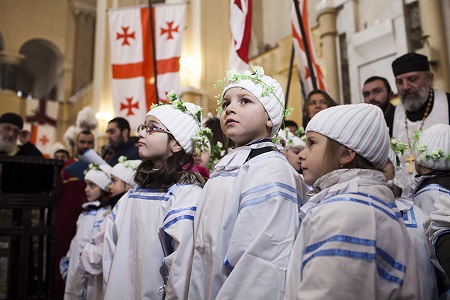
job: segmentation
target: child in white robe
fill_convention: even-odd
[[[86,186],[85,191],[88,202],[83,204],[83,211],[80,215],[77,221],[77,230],[75,235],[71,242],[69,250],[67,254],[67,258],[60,259],[68,262],[67,270],[62,269],[62,273],[67,275],[65,287],[64,299],[86,299],[86,287],[82,279],[82,275],[79,269],[80,265],[80,255],[84,247],[90,241],[96,229],[103,221],[105,216],[106,208],[110,190],[109,186],[111,181],[109,175],[111,168],[108,164],[98,166],[94,164],[89,164],[90,169],[85,176]]]
[[[194,224],[195,245],[189,289],[189,299],[282,299],[284,294],[285,275],[290,253],[299,227],[298,208],[304,198],[307,189],[298,173],[292,168],[284,155],[280,153],[271,139],[278,131],[285,115],[284,96],[280,84],[274,79],[265,75],[262,67],[253,67],[252,72],[238,73],[235,69],[228,71],[219,103],[220,115],[220,123],[223,131],[237,146],[233,149],[216,164],[213,173],[204,188]]]
[[[420,299],[420,294],[415,255],[400,213],[394,204],[394,195],[387,185],[383,169],[387,162],[390,147],[388,131],[382,112],[378,107],[368,104],[334,106],[320,112],[308,123],[306,130],[306,147],[300,154],[303,173],[306,184],[313,184],[315,194],[301,209],[301,227],[290,258],[287,278],[285,299]]]
[[[193,244],[192,236],[194,215],[204,181],[202,175],[188,170],[194,165],[193,153],[196,148],[196,140],[203,144],[205,140],[198,136],[201,122],[201,108],[191,103],[183,103],[174,92],[169,92],[168,97],[171,104],[159,105],[149,111],[142,125],[138,127],[139,143],[139,152],[142,162],[137,170],[135,178],[137,186],[131,189],[121,198],[108,218],[105,233],[103,255],[103,275],[106,282],[105,299],[186,299],[187,283]]]
[[[301,172],[301,165],[300,161],[299,154],[305,147],[305,143],[301,137],[295,135],[287,129],[280,130],[278,134],[283,150],[283,153],[286,157],[292,166],[296,171]]]
[[[86,295],[87,300],[103,299],[104,293],[102,260],[103,252],[103,242],[106,222],[94,223],[94,228],[90,242],[84,248],[80,257],[80,270],[83,275],[83,280],[87,288]],[[107,206],[102,218],[106,218],[117,202],[131,187],[136,185],[134,178],[138,166],[142,160],[127,160],[125,156],[121,156],[118,160],[118,164],[114,165],[110,172],[111,181],[110,188],[112,197],[108,199]]]

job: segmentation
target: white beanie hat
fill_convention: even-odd
[[[186,102],[181,104],[180,100],[177,105],[173,104],[161,105],[152,108],[147,114],[147,116],[154,116],[167,128],[175,139],[177,141],[187,154],[191,154],[195,149],[194,135],[200,131],[200,121],[196,117],[199,111],[201,112],[201,106]],[[183,105],[185,109],[182,109],[176,106],[179,105]]]
[[[372,163],[374,166],[383,169],[387,162],[390,148],[388,129],[382,112],[380,108],[372,104],[360,103],[362,104],[340,105],[328,108],[316,114],[308,124],[305,132],[312,131],[319,133],[333,140],[354,151]]]
[[[120,158],[119,156],[119,161],[116,165],[115,164],[111,170],[110,174],[118,178],[133,187],[137,184],[134,180],[134,175],[135,177],[137,167],[141,164],[141,160],[126,160],[126,156],[121,156]]]
[[[415,147],[416,164],[435,170],[450,170],[450,126],[446,124],[437,124],[428,128],[421,133],[418,143]]]
[[[92,182],[99,186],[103,191],[110,192],[110,187],[109,187],[111,183],[110,176],[111,166],[107,164],[103,164],[99,166],[94,164],[90,164],[89,167],[88,171],[85,176],[84,179]]]
[[[278,136],[285,144],[284,148],[287,150],[293,147],[305,147],[305,142],[299,137],[295,135],[286,128],[278,132]]]
[[[253,66],[253,74],[249,71],[247,71],[243,74],[239,74],[237,70],[233,69],[227,72],[227,75],[229,83],[224,87],[222,94],[222,99],[229,88],[241,87],[253,94],[261,103],[265,109],[273,125],[270,136],[271,137],[275,136],[279,130],[283,120],[283,114],[285,107],[285,101],[284,94],[280,85],[276,80],[269,76],[264,75],[264,71],[262,67],[257,66]]]

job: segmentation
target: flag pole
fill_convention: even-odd
[[[158,105],[159,101],[159,98],[157,80],[157,73],[156,56],[156,52],[154,31],[152,7],[152,0],[148,0],[149,12],[149,22],[151,38],[152,50],[153,53],[152,57],[153,61],[154,79],[154,84],[156,96],[156,102]]]
[[[305,53],[307,58],[308,66],[310,73],[311,78],[314,91],[315,90],[317,90],[317,85],[315,73],[312,64],[311,55],[308,42],[306,38],[305,29],[303,25],[303,22],[299,6],[299,1],[297,0],[293,0],[297,17],[302,38],[305,49]],[[306,1],[308,0],[303,0]]]
[[[292,47],[290,59],[289,63],[288,76],[286,89],[285,100],[285,107],[288,107],[288,101],[289,97],[290,85],[292,76],[293,64],[294,58],[294,54],[295,48],[294,50],[294,46],[292,43]]]

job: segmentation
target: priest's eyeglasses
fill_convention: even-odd
[[[150,123],[146,125],[144,124],[139,125],[137,129],[137,133],[140,134],[140,132],[145,130],[145,132],[148,136],[149,135],[153,132],[164,132],[170,134],[172,133],[168,130],[161,127],[157,126],[152,123]]]

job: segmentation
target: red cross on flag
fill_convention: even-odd
[[[230,0],[230,27],[232,35],[232,44],[231,48],[229,66],[242,72],[248,70],[249,56],[249,47],[251,34],[252,12],[252,0]]]
[[[308,9],[307,0],[298,0],[299,7],[302,18],[302,21],[306,36],[302,37],[301,31],[299,27],[299,22],[296,13],[294,3],[291,7],[291,22],[294,48],[298,71],[300,75],[301,82],[303,95],[305,99],[309,92],[313,90],[313,85],[308,65],[308,61],[305,49],[304,42],[308,44],[310,51],[311,61],[316,79],[316,83],[317,88],[325,91],[326,89],[322,72],[319,65],[318,65],[311,37],[311,32],[309,28],[308,15]]]
[[[47,158],[52,156],[52,147],[56,142],[56,128],[59,105],[58,101],[50,101],[42,99],[29,99],[26,103],[26,116],[24,129],[31,131],[31,141],[42,153]]]
[[[155,55],[153,51],[151,40],[149,8],[141,6],[137,7],[128,7],[109,10],[109,20],[112,72],[112,84],[115,115],[127,118],[133,131],[143,122],[150,106],[156,102],[154,63],[156,60],[157,84],[159,100],[166,100],[166,93],[171,90],[177,91],[179,87],[179,61],[181,54],[185,23],[186,3],[180,4],[157,4],[152,6],[152,14],[155,45]]]

